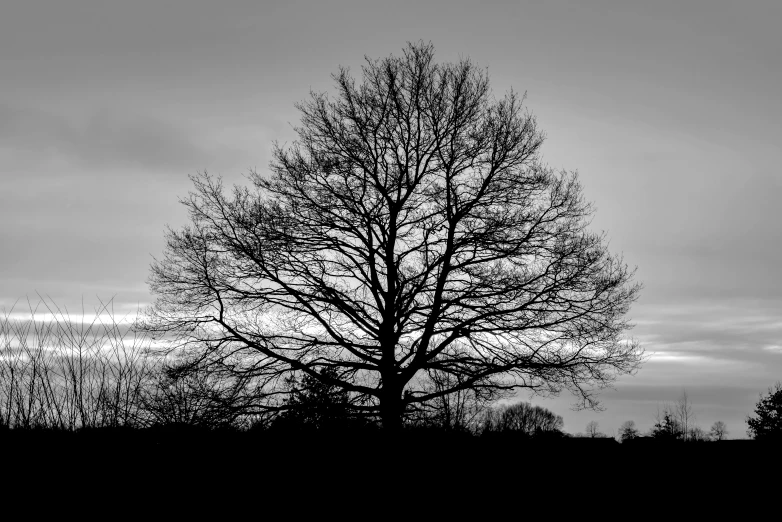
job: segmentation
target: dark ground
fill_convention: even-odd
[[[90,430],[77,433],[11,430],[0,432],[3,490],[8,498],[15,493],[71,492],[77,495],[99,496],[104,501],[126,504],[132,498],[133,502],[180,501],[191,510],[197,503],[206,509],[250,501],[249,506],[286,505],[292,510],[340,511],[359,504],[385,505],[389,511],[418,501],[429,511],[485,508],[493,510],[536,509],[558,513],[583,511],[587,519],[623,514],[643,519],[644,513],[668,519],[666,512],[680,505],[701,517],[703,510],[722,506],[743,509],[744,515],[765,505],[761,499],[776,507],[782,491],[782,446],[746,440],[692,443],[661,443],[647,439],[621,444],[611,439],[578,439],[529,440],[511,437],[446,436],[433,432],[408,432],[389,441],[376,432],[344,434],[239,433],[174,429]],[[493,521],[493,516],[478,516]]]

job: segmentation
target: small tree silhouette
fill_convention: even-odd
[[[695,412],[686,390],[682,390],[682,394],[673,406],[667,408],[668,412],[675,420],[680,429],[680,436],[685,440],[689,440],[693,434],[697,435],[703,432],[693,431],[696,418]]]
[[[623,442],[637,438],[639,434],[634,421],[630,420],[622,424],[619,431],[620,440]]]
[[[777,440],[782,439],[782,382],[777,382],[774,388],[770,388],[767,396],[761,396],[755,408],[755,416],[751,416],[747,418],[747,423],[749,427],[748,432],[749,436],[757,440]]]
[[[291,392],[289,397],[285,402],[284,411],[275,423],[277,428],[331,430],[344,428],[357,422],[352,413],[349,393],[345,389],[330,383],[337,377],[336,370],[330,368],[322,369],[320,378],[305,374],[301,380],[294,378],[288,378],[287,384]]]
[[[594,421],[590,421],[586,427],[586,433],[587,437],[592,438],[601,438],[605,435],[599,431],[599,426],[598,422]]]
[[[656,439],[661,440],[679,440],[682,436],[682,430],[681,426],[672,413],[666,409],[663,413],[662,417],[658,419],[651,431],[651,436]]]
[[[710,437],[714,440],[723,440],[727,437],[728,431],[726,425],[723,421],[716,421],[712,426],[710,430]]]

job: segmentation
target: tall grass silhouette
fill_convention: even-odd
[[[143,421],[143,394],[154,374],[155,358],[151,356],[152,339],[149,335],[133,330],[126,318],[115,315],[113,301],[101,302],[94,314],[86,315],[83,306],[80,315],[74,316],[68,311],[39,296],[39,302],[34,305],[28,300],[26,311],[17,314],[15,306],[0,315],[0,423],[8,428],[29,429],[41,428],[69,430],[98,427],[136,426]]]

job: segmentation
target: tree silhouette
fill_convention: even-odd
[[[630,420],[623,423],[620,428],[619,431],[620,440],[623,442],[635,439],[639,436],[639,432],[636,428],[635,421]]]
[[[693,424],[696,418],[693,407],[686,390],[683,390],[681,395],[673,407],[668,407],[669,412],[676,420],[676,422],[680,429],[681,435],[685,440],[689,440],[691,435],[693,434]],[[700,436],[701,432],[695,432]]]
[[[774,388],[770,388],[766,396],[761,396],[756,405],[755,411],[755,415],[747,418],[748,433],[753,439],[760,440],[775,440],[782,439],[782,383],[778,382]]]
[[[675,416],[675,414],[666,407],[661,416],[658,413],[658,419],[651,431],[651,436],[656,439],[668,441],[679,440],[683,437],[683,431],[681,425]]]
[[[360,84],[343,68],[336,76],[336,96],[314,93],[309,101],[296,105],[302,115],[296,143],[275,147],[270,176],[251,172],[252,188],[238,186],[227,196],[220,181],[205,174],[192,177],[196,189],[183,203],[188,207],[192,225],[168,232],[165,258],[153,262],[150,286],[157,298],[146,326],[157,333],[179,333],[181,344],[205,345],[217,365],[230,356],[232,371],[249,373],[266,383],[270,405],[277,408],[285,393],[284,382],[293,373],[303,374],[358,397],[365,412],[381,416],[384,428],[399,429],[406,411],[461,390],[506,391],[521,387],[540,393],[574,392],[583,406],[595,406],[595,392],[641,364],[642,352],[638,345],[620,338],[629,325],[624,316],[640,291],[625,263],[609,253],[603,236],[587,230],[593,208],[583,199],[576,173],[554,172],[539,160],[543,136],[514,91],[497,100],[490,91],[487,73],[466,59],[454,64],[437,64],[431,44],[408,44],[403,56],[367,61]],[[445,388],[434,389],[426,383],[431,371],[452,376]]]
[[[605,435],[599,431],[599,423],[595,421],[591,421],[587,424],[585,432],[587,437],[592,438],[601,438]]]
[[[564,426],[563,418],[547,409],[540,406],[534,406],[529,403],[521,402],[515,404],[487,410],[484,416],[482,430],[482,434],[495,433],[506,433],[522,434],[528,436],[556,433],[560,433]]]
[[[714,440],[718,441],[723,440],[727,437],[728,431],[726,425],[723,421],[716,421],[712,426],[709,433],[710,437]]]
[[[322,375],[318,379],[306,373],[300,381],[290,377],[288,382],[291,392],[286,402],[287,407],[275,424],[286,429],[297,428],[324,430],[333,430],[347,427],[351,419],[351,408],[349,394],[345,389],[329,383],[329,378],[334,379],[334,375]],[[330,369],[324,369],[321,373],[335,373]]]

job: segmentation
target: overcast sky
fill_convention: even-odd
[[[618,380],[616,390],[603,394],[605,412],[571,412],[572,397],[534,401],[564,416],[568,432],[582,431],[591,419],[612,435],[624,420],[633,419],[643,431],[652,426],[657,407],[674,400],[686,388],[703,429],[723,419],[734,437],[745,437],[745,418],[761,393],[782,377],[782,177],[779,159],[782,140],[782,1],[607,1],[372,1],[4,0],[0,16],[0,307],[38,292],[67,307],[114,297],[118,308],[130,310],[150,302],[146,281],[151,257],[162,254],[164,225],[181,226],[187,218],[177,201],[191,189],[188,175],[205,170],[239,183],[250,168],[266,169],[273,140],[290,141],[299,117],[293,105],[315,91],[332,90],[331,74],[344,64],[357,72],[365,55],[377,58],[400,53],[408,40],[433,41],[439,62],[468,57],[488,69],[495,92],[527,91],[527,103],[547,137],[543,158],[553,167],[579,171],[586,195],[598,208],[593,227],[606,231],[612,251],[622,253],[645,287],[630,315],[637,326],[632,332],[652,357],[636,375]]]

